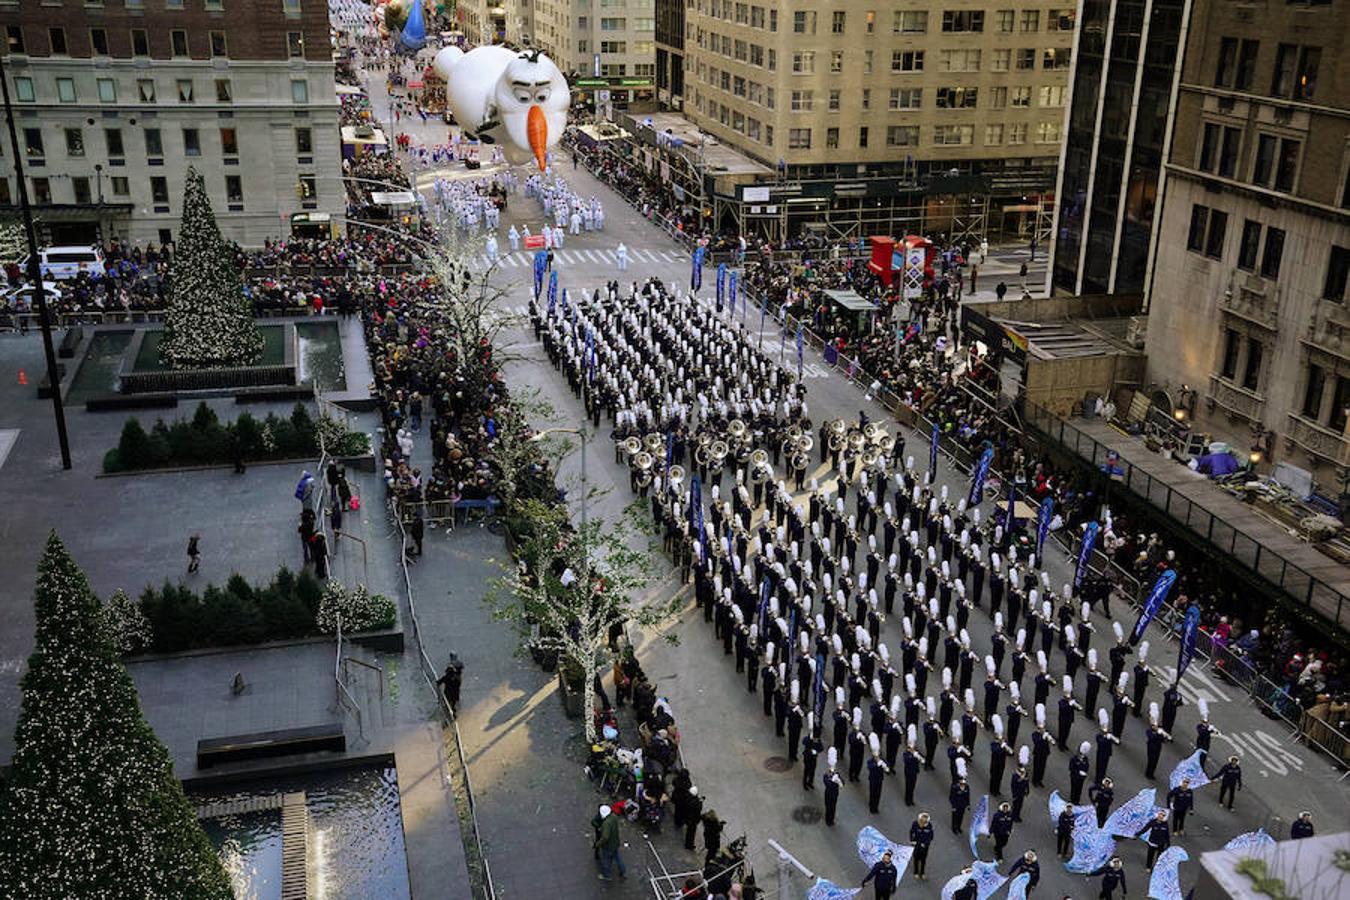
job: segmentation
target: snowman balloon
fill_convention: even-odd
[[[466,53],[455,47],[447,47],[439,51],[434,60],[435,69],[446,81],[447,104],[467,137],[502,146],[509,161],[518,164],[534,158],[541,172],[545,170],[548,150],[557,144],[565,129],[570,102],[570,92],[565,79],[554,62],[538,51],[516,52],[501,46],[480,46]]]

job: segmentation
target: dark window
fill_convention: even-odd
[[[1298,67],[1295,77],[1294,88],[1294,98],[1310,102],[1314,96],[1317,77],[1320,60],[1320,48],[1312,47],[1302,47],[1300,51]]]
[[[227,175],[225,179],[227,202],[238,203],[243,203],[242,177],[235,175]]]
[[[1223,131],[1222,150],[1221,148],[1218,170],[1220,176],[1231,178],[1235,176],[1239,149],[1241,138],[1241,129],[1224,127]]]
[[[310,128],[295,128],[296,150],[297,154],[306,155],[313,153],[312,132]]]
[[[131,34],[133,55],[139,57],[149,56],[149,52],[148,35],[146,29],[132,29]]]
[[[1344,433],[1347,421],[1347,407],[1350,407],[1350,378],[1343,376],[1337,376],[1336,389],[1328,424],[1331,429],[1339,433]]]
[[[1319,419],[1326,378],[1325,373],[1320,367],[1314,364],[1309,364],[1307,368],[1307,377],[1301,411],[1303,416],[1315,420]]]
[[[1248,337],[1247,346],[1247,355],[1242,382],[1242,387],[1251,391],[1255,391],[1259,388],[1264,348],[1260,342]]]
[[[145,129],[144,134],[147,155],[151,157],[159,157],[163,155],[163,148],[161,132],[158,128],[153,129]]]
[[[157,204],[167,204],[169,201],[169,194],[167,182],[167,178],[162,176],[152,176],[150,180],[151,184],[152,198],[153,202]]]
[[[1209,209],[1201,204],[1193,204],[1187,240],[1187,249],[1196,252],[1202,252],[1204,245],[1204,239]]]
[[[105,131],[105,141],[108,157],[121,157],[125,155],[122,131],[117,128],[107,128]]]
[[[1238,358],[1240,347],[1240,335],[1234,329],[1225,329],[1224,336],[1224,346],[1221,367],[1221,375],[1225,378],[1232,380],[1236,374]]]
[[[92,28],[90,31],[91,47],[94,55],[105,56],[109,54],[107,34],[106,30],[102,28]]]
[[[1250,90],[1254,80],[1256,60],[1259,47],[1259,42],[1255,40],[1248,40],[1244,39],[1241,44],[1234,85],[1235,89],[1242,91]]]
[[[176,29],[171,31],[171,37],[172,55],[178,57],[187,56],[189,52],[187,34],[186,30]]]
[[[1279,156],[1275,172],[1274,186],[1276,190],[1287,191],[1293,191],[1301,145],[1300,141],[1281,138]]]
[[[1205,250],[1207,256],[1217,259],[1222,259],[1223,249],[1226,229],[1227,213],[1211,209],[1209,219],[1209,226]]]
[[[287,32],[288,55],[292,58],[302,57],[304,53],[303,33],[298,31]]]
[[[1264,277],[1272,279],[1278,278],[1282,257],[1285,234],[1283,230],[1271,227],[1266,229],[1266,235],[1265,248],[1261,265],[1261,273]]]
[[[1255,270],[1259,249],[1262,226],[1259,222],[1248,219],[1244,221],[1237,266],[1249,272]]]
[[[1344,298],[1347,284],[1347,276],[1350,272],[1350,249],[1338,246],[1332,246],[1324,285],[1323,298],[1337,302],[1341,302]]]
[[[13,25],[6,26],[7,40],[7,50],[9,54],[22,54],[26,53],[25,43],[23,30],[21,26]]]
[[[1200,158],[1199,167],[1202,171],[1209,172],[1214,171],[1221,133],[1221,127],[1213,123],[1204,123]]]
[[[234,128],[220,128],[220,134],[223,153],[227,155],[238,155],[237,133]]]
[[[1214,85],[1217,87],[1226,88],[1232,87],[1234,79],[1238,46],[1238,39],[1230,37],[1221,38]]]
[[[232,103],[232,88],[230,79],[215,79],[215,85],[217,102],[224,103]]]
[[[302,174],[299,176],[298,193],[301,198],[307,200],[311,200],[317,197],[317,186],[316,177],[312,174]]]
[[[199,130],[195,128],[184,128],[182,132],[183,136],[184,150],[186,156],[200,156],[201,152]]]
[[[77,204],[88,204],[92,202],[90,183],[90,179],[86,176],[77,176],[71,178],[74,195],[74,199]]]
[[[33,190],[34,202],[43,205],[48,205],[52,203],[52,198],[49,179],[45,177],[33,177]]]
[[[24,128],[23,133],[25,144],[25,152],[28,157],[45,157],[45,151],[42,133],[40,129],[36,128]]]
[[[67,46],[66,36],[64,28],[59,27],[51,27],[49,30],[50,51],[52,55],[64,55],[68,53]]]
[[[859,148],[867,148],[868,142],[869,130],[867,126],[864,126],[859,128]]]
[[[228,55],[227,52],[226,35],[224,31],[210,31],[210,37],[211,55],[214,57],[224,57]]]
[[[1282,43],[1278,45],[1272,79],[1271,94],[1278,97],[1287,97],[1291,95],[1294,81],[1294,71],[1299,49],[1297,45]]]
[[[78,128],[64,128],[66,149],[67,155],[73,157],[81,157],[85,156],[85,147],[83,137],[82,129]]]
[[[1274,168],[1274,162],[1277,140],[1274,136],[1262,134],[1258,136],[1258,140],[1253,170],[1252,180],[1256,184],[1263,186],[1269,186]]]

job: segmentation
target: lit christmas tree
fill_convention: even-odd
[[[232,898],[232,891],[224,869],[175,776],[169,754],[144,719],[132,679],[119,660],[101,620],[100,606],[85,577],[58,538],[52,533],[37,574],[35,647],[22,682],[23,698],[12,768],[0,799],[0,896],[44,900],[72,898],[163,898]]]
[[[161,362],[175,368],[198,368],[249,365],[259,361],[264,341],[253,319],[251,306],[244,293],[242,279],[232,253],[220,234],[201,176],[193,167],[187,171],[182,220],[170,267],[170,288],[160,351]]]

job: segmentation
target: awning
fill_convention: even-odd
[[[370,136],[357,136],[357,126],[344,126],[341,130],[342,140],[345,144],[386,146],[388,142],[383,131],[378,128],[371,128]]]
[[[417,197],[410,191],[383,192],[379,191],[371,193],[372,203],[383,206],[410,206],[417,203]]]
[[[336,94],[340,96],[355,95],[362,95],[363,93],[362,89],[356,86],[340,84],[336,86]]]
[[[869,312],[877,310],[877,306],[864,298],[855,291],[851,290],[826,290],[825,293],[835,302],[845,309],[852,312]]]

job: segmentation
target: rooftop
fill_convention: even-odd
[[[715,136],[703,132],[687,119],[677,113],[655,113],[648,115],[630,117],[639,135],[648,128],[657,135],[657,141],[671,140],[675,146],[686,146],[693,152],[693,158],[701,158],[712,174],[772,176],[773,170],[753,160],[731,147],[721,143]]]

